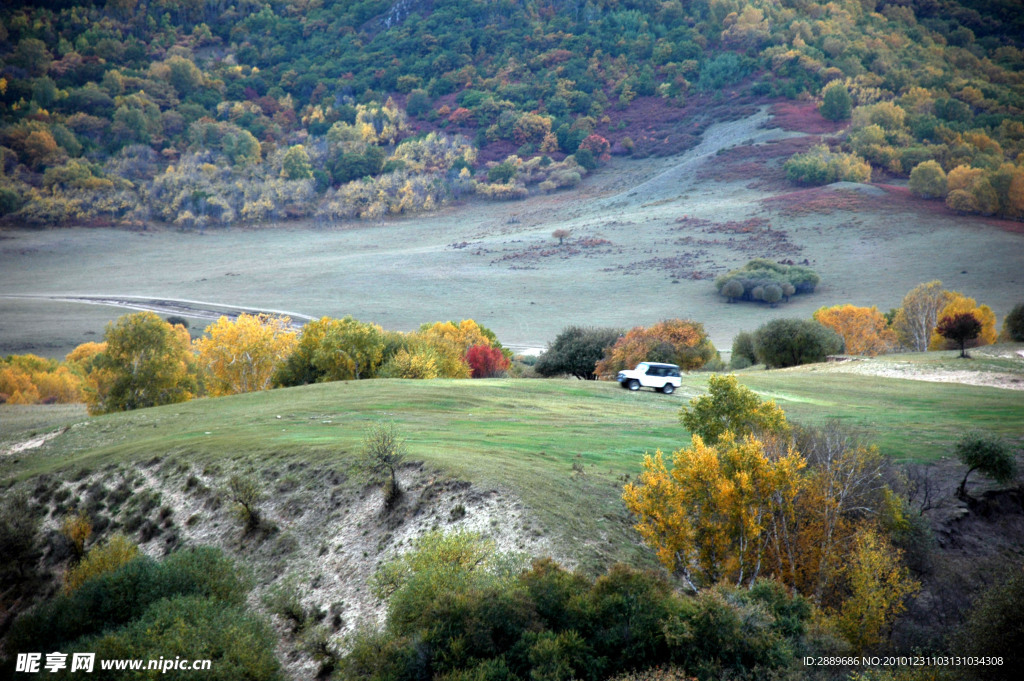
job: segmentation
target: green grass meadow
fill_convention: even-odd
[[[211,464],[226,470],[276,468],[300,461],[321,470],[349,468],[368,425],[381,419],[395,422],[407,439],[410,459],[482,488],[510,490],[529,508],[537,527],[595,567],[616,560],[646,561],[629,528],[631,521],[619,498],[624,481],[640,472],[644,453],[660,449],[667,453],[688,443],[688,434],[678,422],[678,408],[705,389],[708,373],[684,376],[683,388],[670,397],[650,391],[631,393],[613,383],[522,379],[340,382],[226,397],[93,417],[69,407],[0,407],[4,443],[19,441],[63,425],[72,427],[41,447],[0,458],[0,478],[21,479],[58,471],[76,477],[82,472],[161,459],[202,469]],[[883,378],[831,372],[820,365],[799,370],[739,373],[740,381],[766,398],[775,399],[797,423],[819,423],[834,417],[856,429],[894,461],[930,462],[950,455],[953,441],[964,431],[981,427],[1011,438],[1020,437],[1024,420],[1024,391]]]

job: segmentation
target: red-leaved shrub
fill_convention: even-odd
[[[510,362],[499,349],[484,345],[475,345],[468,349],[465,358],[472,371],[472,378],[488,378],[498,376],[509,368]]]

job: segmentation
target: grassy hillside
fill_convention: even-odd
[[[690,374],[676,395],[625,392],[613,384],[549,380],[406,381],[380,380],[326,384],[214,399],[84,419],[61,408],[52,422],[31,414],[46,413],[47,407],[3,407],[6,443],[22,440],[62,423],[72,427],[40,448],[3,457],[2,477],[18,479],[61,471],[80,476],[112,466],[135,466],[155,459],[190,469],[283,469],[296,462],[318,470],[347,470],[367,425],[379,419],[393,420],[408,438],[410,458],[483,488],[504,488],[523,501],[542,529],[588,565],[629,557],[636,549],[619,496],[625,477],[637,474],[644,452],[671,451],[688,442],[688,435],[677,421],[678,409],[689,397],[703,392],[707,375]],[[797,371],[740,373],[742,382],[782,405],[796,422],[813,423],[834,417],[857,428],[895,461],[932,462],[949,455],[952,441],[965,430],[978,427],[1016,438],[1024,411],[1024,392],[837,373],[823,366]],[[607,537],[607,545],[593,546],[593,537]]]

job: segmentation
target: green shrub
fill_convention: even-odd
[[[787,180],[798,184],[813,185],[822,185],[840,181],[863,183],[870,179],[871,167],[864,159],[854,154],[830,151],[826,145],[817,145],[804,154],[796,154],[784,163]]]
[[[362,630],[350,639],[350,652],[337,664],[341,677],[382,681],[434,678],[450,681],[541,681],[599,681],[627,671],[666,667],[674,663],[701,673],[701,678],[766,678],[766,671],[790,668],[802,646],[810,608],[804,599],[790,597],[784,588],[774,583],[757,583],[750,590],[717,587],[694,598],[677,594],[662,576],[618,565],[596,581],[564,569],[549,559],[535,561],[531,569],[517,574],[492,545],[466,533],[453,535],[430,535],[413,551],[387,565],[374,580],[379,594],[391,593],[386,626],[381,632]]]
[[[31,567],[36,559],[36,543],[40,519],[40,515],[30,502],[25,492],[5,492],[0,508],[0,554],[4,557],[0,564],[0,585],[5,585],[25,576],[33,571]]]
[[[667,625],[667,635],[677,654],[675,661],[702,679],[730,677],[725,671],[761,679],[769,669],[781,669],[793,664],[796,653],[793,645],[801,636],[811,613],[810,605],[802,598],[788,596],[782,587],[773,583],[758,583],[750,590],[719,586],[703,591],[690,601]]]
[[[1006,340],[1017,342],[1024,342],[1024,303],[1019,303],[1011,309],[1004,320],[1002,333]]]
[[[750,74],[756,63],[751,59],[732,52],[725,51],[718,54],[711,59],[705,61],[701,66],[697,84],[699,89],[706,92],[718,90],[728,85],[735,84]]]
[[[827,356],[842,352],[844,345],[841,337],[834,331],[814,321],[795,319],[779,319],[764,324],[754,332],[754,346],[758,361],[765,364],[768,368],[780,368],[824,361]]]
[[[160,563],[146,557],[139,557],[111,572],[104,573],[85,582],[73,593],[58,596],[29,611],[15,622],[8,637],[9,650],[59,650],[78,639],[121,627],[139,618],[151,604],[163,599],[186,595],[192,595],[216,600],[229,605],[242,605],[249,587],[232,562],[217,549],[200,547],[176,552]]]
[[[234,504],[234,512],[236,516],[243,525],[246,533],[253,532],[259,528],[262,522],[262,513],[258,505],[263,495],[262,490],[258,482],[247,476],[234,475],[230,479],[227,486],[228,497]]]
[[[731,279],[725,283],[720,291],[722,295],[727,297],[729,303],[733,303],[744,295],[745,291],[743,284],[738,279]]]
[[[993,435],[982,432],[971,432],[961,437],[955,447],[955,455],[968,469],[957,490],[957,497],[967,498],[966,485],[969,475],[976,470],[997,482],[1004,484],[1010,482],[1016,474],[1017,469],[1014,455],[1004,441]]]
[[[189,595],[160,600],[151,605],[138,619],[122,629],[77,644],[73,649],[95,651],[99,659],[166,659],[211,660],[210,671],[174,670],[160,674],[159,678],[184,681],[200,675],[205,679],[220,681],[250,680],[254,681],[283,679],[279,664],[273,653],[277,642],[266,621],[252,615],[241,605],[228,605],[216,599]]]
[[[663,578],[651,572],[642,572],[623,565],[617,565],[594,582],[584,606],[586,621],[583,628],[596,656],[607,660],[605,671],[615,673],[631,669],[652,666],[667,660],[670,650],[664,634],[664,623],[672,612],[671,599],[672,590]]]
[[[562,330],[536,363],[534,368],[539,375],[549,377],[567,374],[584,380],[596,380],[595,366],[604,357],[605,349],[613,345],[623,332],[617,328],[594,328],[571,326]]]
[[[565,569],[549,558],[534,561],[531,569],[520,576],[520,581],[526,589],[538,615],[546,627],[553,630],[580,629],[582,624],[582,614],[577,605],[589,590],[591,586],[590,581],[581,575]]]
[[[1024,668],[1024,620],[1021,616],[1021,605],[1024,601],[1024,573],[1018,564],[1003,582],[989,589],[980,596],[969,612],[966,621],[954,637],[955,647],[965,655],[1002,658],[1002,665],[973,667],[970,677],[980,679],[1007,679],[1005,670]]]
[[[507,159],[501,163],[496,165],[489,169],[487,174],[488,182],[500,184],[508,184],[512,182],[516,175],[517,167],[515,163]]]
[[[754,347],[754,337],[752,333],[744,331],[740,331],[733,340],[729,367],[732,369],[742,369],[753,365],[757,363],[757,359]]]
[[[358,463],[370,479],[383,484],[386,505],[390,506],[396,502],[402,493],[397,477],[397,471],[405,461],[407,451],[405,440],[394,423],[386,422],[379,422],[367,428],[363,438],[363,450]]]
[[[939,163],[933,160],[927,160],[914,167],[910,174],[909,187],[911,192],[917,196],[924,198],[941,198],[945,196],[947,191],[947,181],[946,174]]]
[[[829,83],[822,90],[823,100],[819,108],[821,115],[828,120],[837,121],[849,119],[852,109],[852,99],[845,84],[837,80]]]

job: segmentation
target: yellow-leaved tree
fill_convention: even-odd
[[[845,599],[839,611],[837,622],[840,631],[858,654],[876,649],[888,634],[892,622],[896,616],[905,610],[905,600],[919,590],[920,584],[911,578],[906,567],[901,563],[902,551],[891,546],[887,540],[870,529],[866,529],[857,535],[853,549],[846,559],[844,573],[848,582],[849,597]]]
[[[996,315],[987,305],[978,305],[975,299],[965,296],[958,292],[950,291],[945,294],[945,304],[938,312],[937,321],[960,314],[968,313],[974,316],[982,325],[981,332],[977,338],[967,343],[966,347],[976,347],[995,343],[998,336],[996,329]],[[928,350],[942,350],[957,347],[955,343],[939,334],[936,328],[933,328],[929,339]]]
[[[888,543],[882,529],[900,524],[902,502],[885,484],[883,460],[876,448],[865,446],[835,422],[818,428],[789,427],[780,409],[723,377],[715,379],[714,394],[693,400],[681,416],[693,433],[691,446],[675,452],[668,464],[661,453],[646,456],[639,480],[624,487],[624,505],[637,517],[636,527],[644,541],[654,549],[661,563],[694,591],[721,582],[750,586],[758,578],[773,578],[818,605],[832,625],[860,651],[876,647],[918,586],[908,575],[899,552]],[[716,444],[709,444],[698,433],[716,434]],[[748,433],[739,440],[729,427]]]
[[[925,351],[939,318],[939,313],[948,301],[941,281],[936,280],[916,286],[906,294],[893,322],[893,327],[901,344],[908,349],[920,352]]]
[[[242,314],[235,320],[223,316],[205,329],[207,337],[197,338],[194,344],[200,366],[207,373],[207,386],[211,395],[218,396],[269,389],[275,372],[293,350],[297,342],[296,334],[291,330],[289,318],[262,314],[254,315]]]
[[[890,328],[883,314],[875,307],[862,307],[846,304],[819,308],[813,315],[813,319],[821,324],[834,330],[843,338],[846,350],[848,354],[873,356],[890,352],[895,349],[898,342],[895,332]]]
[[[655,548],[659,559],[669,571],[680,575],[692,590],[724,580],[740,585],[751,585],[759,577],[773,574],[775,561],[769,560],[774,542],[773,532],[795,513],[793,503],[800,486],[799,472],[805,465],[803,458],[792,449],[780,454],[752,435],[738,442],[730,432],[726,432],[715,445],[706,445],[698,435],[693,436],[691,446],[674,452],[671,469],[667,468],[660,452],[645,458],[638,484],[626,484],[623,496],[626,507],[639,518],[636,527],[646,542]]]
[[[419,335],[424,339],[430,341],[439,340],[448,342],[455,346],[463,355],[470,347],[481,345],[502,349],[501,345],[493,332],[471,319],[463,320],[457,324],[452,321],[429,323],[421,326]]]
[[[0,401],[12,404],[33,404],[38,402],[49,403],[71,403],[81,401],[82,374],[74,372],[68,365],[33,355],[10,355],[0,359]]]

